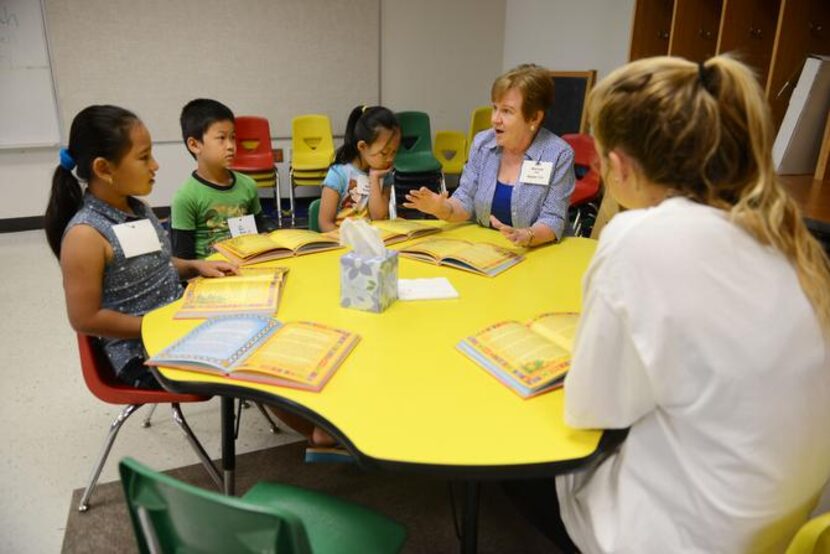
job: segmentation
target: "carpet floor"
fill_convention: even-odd
[[[237,493],[242,494],[257,482],[265,480],[282,482],[328,493],[375,509],[405,525],[409,533],[403,553],[450,553],[459,551],[451,505],[448,481],[428,476],[379,472],[365,472],[350,464],[307,464],[303,461],[304,443],[299,442],[237,456],[236,485]],[[80,514],[76,508],[83,489],[73,491],[62,549],[63,553],[124,553],[138,551],[124,501],[120,481],[98,484],[92,497],[89,511]],[[549,553],[558,551],[552,544],[517,513],[498,485],[485,483],[481,490],[478,543],[480,553]],[[183,481],[206,488],[213,488],[202,465],[196,464],[165,472]],[[456,503],[460,511],[461,487],[454,487]]]

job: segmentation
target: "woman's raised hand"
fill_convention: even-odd
[[[403,206],[407,208],[413,208],[425,213],[436,216],[440,218],[439,212],[442,212],[448,196],[447,192],[443,192],[438,194],[425,187],[411,190],[406,194]]]

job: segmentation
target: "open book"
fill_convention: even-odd
[[[441,228],[403,219],[395,219],[393,220],[379,220],[372,223],[373,226],[379,229],[383,242],[388,245],[406,241],[426,235],[440,232]]]
[[[338,240],[317,232],[299,229],[280,229],[267,234],[257,234],[241,235],[213,244],[213,248],[230,260],[240,265],[244,265],[316,252],[340,248]]]
[[[412,258],[437,264],[446,265],[489,276],[495,276],[523,260],[522,256],[506,248],[484,242],[471,242],[459,239],[441,238],[429,238],[403,248],[399,251],[401,255]]]
[[[384,244],[389,245],[409,240],[430,234],[441,232],[441,228],[413,221],[401,219],[393,220],[379,220],[371,222],[372,227],[377,228],[380,234],[380,237]],[[323,234],[339,241],[339,229],[338,229]]]
[[[561,386],[570,363],[574,337],[579,317],[578,313],[544,313],[523,324],[516,321],[506,321],[495,324],[472,336],[466,338],[457,345],[458,349],[523,398],[531,397]]]
[[[276,267],[278,268],[241,268],[239,275],[215,278],[198,277],[189,282],[183,296],[183,302],[179,310],[175,315],[174,319],[191,319],[206,318],[225,314],[242,313],[258,314],[271,316],[277,312],[283,284],[288,268]]]
[[[283,323],[269,317],[250,315],[234,315],[214,318],[207,320],[178,341],[147,361],[146,365],[172,367],[210,374],[223,375],[229,378],[314,391],[320,391],[359,340],[359,335],[311,322],[293,322]]]

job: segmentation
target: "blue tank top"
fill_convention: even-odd
[[[506,184],[498,180],[497,182],[491,207],[491,214],[504,224],[512,226],[511,204],[512,194],[514,187]]]
[[[149,206],[131,196],[128,201],[135,214],[124,212],[104,202],[91,194],[85,193],[81,208],[68,223],[65,232],[76,225],[82,224],[90,226],[100,233],[111,245],[114,255],[104,271],[102,291],[102,308],[108,309],[131,315],[142,315],[179,298],[182,293],[180,278],[172,262],[170,242],[163,228]],[[151,220],[162,248],[158,251],[127,258],[112,228],[114,225],[143,219]],[[115,371],[119,373],[131,359],[147,357],[141,340],[100,337],[101,343]]]

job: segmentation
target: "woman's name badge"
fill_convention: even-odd
[[[520,175],[520,181],[523,183],[539,185],[549,185],[553,168],[553,162],[544,162],[527,160],[523,162]]]
[[[228,228],[232,237],[258,233],[254,216],[250,214],[244,216],[228,218],[227,220]]]
[[[149,219],[143,219],[112,226],[112,229],[117,239],[126,258],[130,258],[148,253],[160,251],[161,245],[158,236],[154,227]]]

